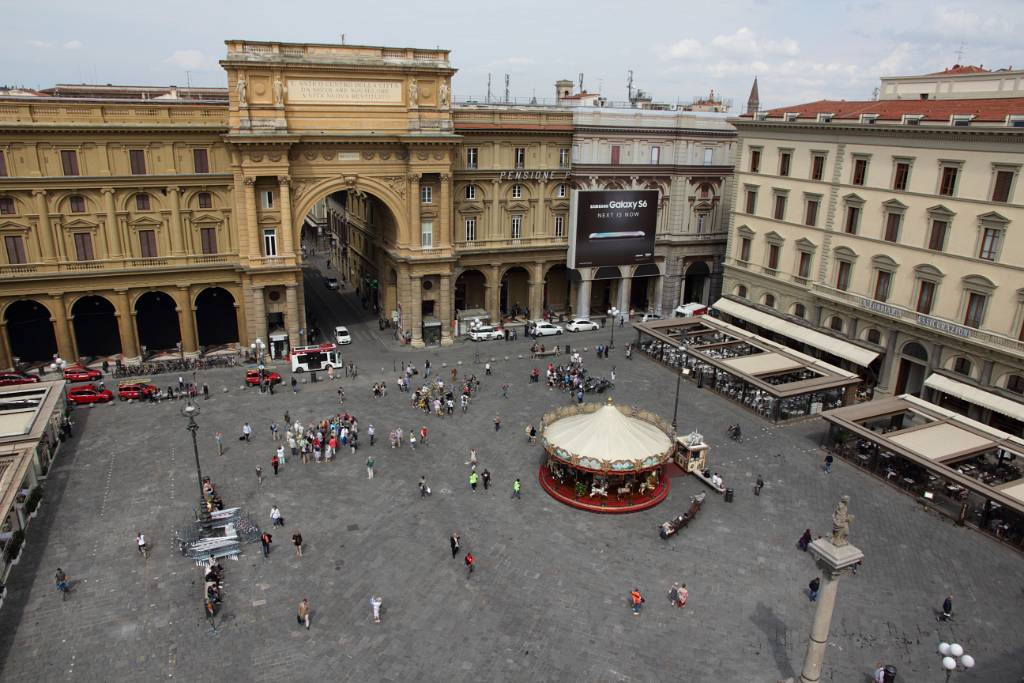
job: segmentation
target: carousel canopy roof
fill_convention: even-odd
[[[636,418],[628,417],[611,405],[606,405],[593,412],[564,418],[547,425],[544,434],[545,440],[551,446],[588,461],[597,461],[602,467],[613,468],[612,464],[627,461],[638,462],[651,458],[662,458],[673,446],[668,436],[655,425]]]

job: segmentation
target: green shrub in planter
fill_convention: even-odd
[[[25,506],[26,515],[30,515],[37,509],[42,496],[42,486],[35,486],[30,492],[26,499]]]
[[[8,561],[12,561],[17,558],[21,548],[25,540],[25,535],[24,531],[19,529],[13,532],[11,540],[8,542],[6,550]]]

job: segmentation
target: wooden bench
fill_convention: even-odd
[[[552,349],[541,351],[536,351],[532,352],[532,358],[539,358],[553,356],[551,357],[555,356],[559,353]]]

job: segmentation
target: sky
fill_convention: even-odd
[[[634,84],[661,102],[687,102],[712,90],[732,101],[734,112],[744,108],[753,78],[757,75],[763,109],[822,99],[870,99],[881,75],[907,75],[938,71],[960,61],[989,68],[1024,67],[1024,3],[1020,0],[977,0],[959,3],[923,0],[718,0],[712,4],[690,0],[607,0],[405,1],[299,0],[267,2],[260,0],[174,0],[170,2],[105,0],[0,1],[8,32],[0,58],[0,84],[41,88],[63,83],[225,86],[225,76],[217,61],[225,52],[224,39],[335,43],[359,44],[449,49],[456,74],[453,85],[455,101],[485,98],[489,73],[494,97],[503,97],[508,73],[512,98],[553,99],[555,80],[583,76],[584,88],[618,101],[626,100],[628,72],[632,69]]]

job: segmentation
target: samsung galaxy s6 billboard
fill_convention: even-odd
[[[567,262],[569,268],[629,265],[653,262],[659,193],[655,190],[605,190],[601,191],[573,191],[570,239]]]

